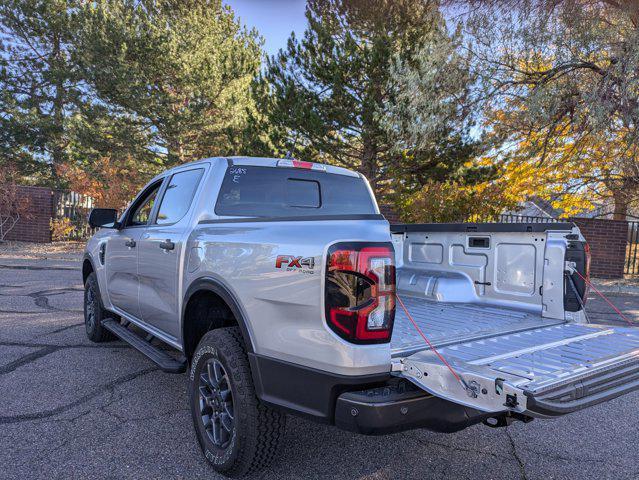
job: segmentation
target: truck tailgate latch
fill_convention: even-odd
[[[477,398],[480,392],[480,385],[477,381],[473,380],[472,380],[466,384],[466,392],[469,397],[473,398]]]
[[[399,361],[394,361],[392,362],[391,363],[391,372],[403,372],[406,368],[403,362]]]
[[[429,375],[421,370],[411,362],[405,364],[405,359],[403,359],[399,362],[395,362],[391,364],[391,371],[403,372],[407,375],[420,379]]]

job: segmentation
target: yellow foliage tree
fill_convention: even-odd
[[[636,86],[639,79],[639,9],[636,2],[591,1],[539,2],[532,0],[478,2],[467,21],[472,52],[482,87],[482,98],[488,99],[486,122],[489,140],[497,147],[483,160],[499,166],[500,174],[495,182],[503,184],[507,199],[524,199],[532,195],[549,199],[568,216],[599,206],[619,219],[625,218],[629,208],[639,201],[639,91]]]
[[[478,162],[497,165],[500,173],[494,181],[495,188],[504,194],[503,203],[513,205],[533,196],[548,200],[554,208],[561,210],[564,216],[571,216],[602,207],[604,213],[613,213],[615,218],[624,219],[629,206],[636,202],[637,194],[639,163],[638,147],[632,137],[636,133],[621,125],[616,130],[585,132],[568,117],[552,125],[537,127],[531,122],[521,120],[527,117],[525,102],[507,102],[507,107],[490,112],[487,121],[491,129],[490,136],[498,140],[500,146]]]
[[[92,197],[98,207],[123,209],[127,204],[151,177],[153,173],[145,170],[141,171],[139,166],[131,158],[115,161],[109,157],[104,156],[97,159],[89,165],[63,164],[58,167],[59,177],[64,178],[71,190]]]
[[[416,193],[410,196],[400,208],[402,220],[406,222],[417,223],[432,222],[436,223],[478,221],[499,221],[499,217],[505,208],[513,207],[514,205],[508,203],[503,190],[504,185],[496,181],[485,182],[469,185],[456,181],[439,182],[435,181],[429,181]]]

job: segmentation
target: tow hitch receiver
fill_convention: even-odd
[[[486,419],[481,422],[488,427],[494,428],[498,428],[505,427],[510,425],[516,421],[520,421],[524,423],[528,423],[535,419],[529,416],[516,413],[505,413],[505,414],[493,416]]]

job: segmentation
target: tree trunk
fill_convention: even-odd
[[[619,191],[615,191],[613,194],[614,205],[613,216],[613,220],[626,220],[627,215],[628,211],[628,201],[626,196],[623,192]]]
[[[61,74],[63,70],[63,63],[61,47],[61,40],[59,34],[54,34],[53,40],[50,69],[52,70],[55,76],[54,87],[55,92],[53,102],[53,124],[52,155],[51,172],[53,181],[58,187],[58,168],[64,160],[64,79]]]
[[[361,164],[361,173],[367,177],[372,189],[376,196],[378,195],[377,186],[377,167],[376,162],[377,158],[377,148],[372,138],[368,135],[364,134],[362,138],[363,142],[363,146]]]

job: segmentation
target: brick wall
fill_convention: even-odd
[[[385,205],[381,204],[383,205],[379,205],[380,212],[388,221],[388,222],[392,224],[397,223],[401,223],[399,216],[391,205]]]
[[[572,218],[571,220],[578,226],[590,246],[592,255],[591,272],[591,277],[606,278],[623,278],[628,234],[628,222],[619,220],[611,220],[580,218]]]
[[[50,219],[51,221],[53,210],[53,193],[51,189],[40,187],[18,186],[18,195],[29,198],[29,218],[22,217],[15,226],[7,235],[5,240],[45,243],[51,242]]]

